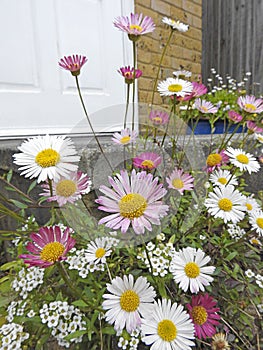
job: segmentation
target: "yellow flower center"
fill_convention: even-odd
[[[222,184],[223,185],[224,185],[229,181],[225,178],[221,177],[222,178],[218,178],[218,182]]]
[[[213,166],[220,164],[222,160],[222,156],[220,154],[216,153],[212,154],[210,154],[207,158],[206,163],[207,165],[212,167]]]
[[[120,305],[123,310],[127,312],[131,312],[136,311],[140,303],[140,300],[138,294],[132,290],[127,290],[121,295],[120,300]]]
[[[219,200],[218,203],[219,208],[224,211],[231,211],[231,210],[233,206],[233,204],[231,200],[227,198],[223,198]]]
[[[168,90],[171,92],[178,92],[182,91],[183,88],[182,85],[178,84],[172,84],[168,86]]]
[[[152,119],[154,123],[159,124],[163,123],[162,122],[162,118],[158,116],[157,116]]]
[[[123,144],[126,144],[130,142],[131,137],[129,136],[126,136],[122,137],[123,138],[119,141]]]
[[[51,242],[47,244],[46,244],[42,250],[40,254],[40,258],[44,261],[53,262],[58,261],[58,260],[62,255],[65,249],[64,245],[62,243],[58,242]]]
[[[258,239],[254,238],[252,238],[251,241],[251,243],[255,245],[259,245],[260,243]]]
[[[104,248],[101,247],[97,249],[95,254],[96,258],[101,258],[105,255],[106,251]]]
[[[128,218],[131,220],[138,217],[142,216],[144,212],[147,207],[147,202],[144,197],[139,194],[135,193],[131,193],[126,195],[119,201],[120,215],[124,217]]]
[[[253,111],[257,110],[255,109],[257,108],[253,105],[248,103],[249,104],[245,104],[245,108],[248,109],[252,110]]]
[[[208,111],[208,108],[204,106],[201,106],[201,110],[205,113],[209,112]]]
[[[200,272],[200,267],[194,262],[190,262],[186,264],[184,269],[185,273],[186,274],[188,278],[195,278],[199,276]]]
[[[256,222],[258,226],[262,229],[263,229],[263,218],[259,217],[261,218],[257,218]]]
[[[76,183],[75,182],[71,180],[65,179],[66,180],[61,180],[56,186],[56,194],[60,196],[67,197],[69,197],[75,193],[77,189]]]
[[[243,164],[247,164],[249,163],[249,159],[246,155],[242,154],[240,154],[236,156],[236,158],[239,162]]]
[[[158,323],[158,327],[157,331],[159,336],[165,341],[170,342],[172,341],[176,338],[177,334],[177,329],[175,325],[171,320],[165,319]]]
[[[194,306],[191,312],[192,317],[195,324],[202,325],[207,321],[207,317],[208,317],[206,310],[203,306]]]
[[[184,183],[181,179],[177,178],[176,178],[172,180],[172,184],[174,188],[178,189],[182,189],[184,187]]]
[[[140,32],[144,29],[140,26],[135,24],[131,24],[130,27],[131,31],[133,29],[135,29]]]
[[[251,211],[253,208],[253,207],[250,203],[246,203],[247,210]]]
[[[35,161],[40,167],[45,168],[54,166],[59,162],[60,158],[60,156],[58,152],[50,148],[41,151],[36,155],[35,160]]]
[[[150,160],[144,160],[141,164],[142,166],[146,168],[151,169],[154,167],[154,162]]]

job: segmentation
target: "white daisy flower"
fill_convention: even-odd
[[[245,215],[246,207],[244,204],[244,197],[239,191],[235,189],[233,185],[229,185],[224,187],[215,187],[214,192],[210,192],[207,199],[205,200],[204,204],[208,210],[208,214],[209,213],[216,218],[222,218],[226,224],[229,220],[233,223],[237,223],[243,219]]]
[[[255,236],[253,236],[253,238],[252,236],[250,240],[249,238],[249,242],[254,245],[259,247],[263,246],[262,245],[261,241]]]
[[[255,133],[254,135],[255,139],[259,141],[261,143],[263,143],[263,134],[259,134]]]
[[[248,213],[250,213],[255,210],[260,210],[260,206],[256,200],[256,199],[252,197],[254,196],[248,196],[250,197],[245,197],[244,206],[245,204]]]
[[[228,147],[225,152],[226,155],[229,156],[229,161],[238,168],[243,171],[243,170],[248,171],[250,175],[252,172],[256,172],[260,170],[260,165],[256,159],[252,154],[245,152],[241,149],[235,149],[232,147]]]
[[[165,80],[161,81],[158,85],[157,89],[159,92],[161,96],[174,96],[174,95],[183,97],[187,94],[191,93],[193,89],[192,83],[184,80],[183,79],[173,78],[168,78]]]
[[[38,178],[36,182],[46,181],[47,179],[56,180],[63,176],[67,176],[69,173],[77,170],[78,166],[77,164],[71,164],[79,162],[80,157],[76,155],[77,153],[72,141],[64,136],[58,136],[47,135],[43,136],[36,136],[25,141],[17,148],[22,152],[12,155],[15,159],[13,162],[21,167],[17,170],[22,170],[21,175],[25,175],[25,177],[34,178]]]
[[[178,71],[174,71],[173,74],[175,77],[184,79],[185,78],[189,78],[193,75],[192,74],[190,71],[184,70],[176,70]]]
[[[216,186],[237,185],[238,183],[237,178],[236,176],[231,174],[230,171],[226,170],[224,170],[220,168],[220,169],[213,171],[210,176],[209,179],[215,187]]]
[[[179,252],[175,252],[172,258],[170,266],[170,272],[173,274],[175,282],[179,284],[179,286],[182,290],[186,292],[190,288],[191,293],[198,293],[199,290],[204,291],[204,286],[208,286],[213,280],[213,277],[209,276],[215,271],[215,267],[211,266],[204,266],[212,259],[208,256],[205,256],[205,253],[201,249],[195,250],[197,249],[191,247],[187,247],[179,250]]]
[[[183,23],[178,20],[176,21],[167,17],[163,17],[162,22],[166,24],[172,28],[173,30],[177,30],[181,32],[185,32],[189,30],[189,25],[187,25]]]
[[[136,131],[134,130],[132,131],[128,128],[124,129],[122,129],[120,133],[117,133],[117,132],[113,134],[112,141],[113,141],[118,144],[124,146],[129,144],[133,142],[135,142],[136,138],[138,135]]]
[[[251,212],[249,216],[249,222],[252,226],[252,230],[256,230],[256,232],[262,236],[263,236],[263,211],[261,210],[256,210],[252,212]]]
[[[106,299],[102,304],[103,309],[107,310],[105,316],[107,322],[114,325],[115,331],[122,331],[126,326],[126,330],[130,333],[141,325],[141,317],[150,312],[151,314],[154,298],[156,294],[152,286],[149,285],[146,278],[141,276],[134,283],[134,277],[130,274],[127,276],[122,277],[124,278],[117,277],[112,280],[111,284],[107,284],[107,290],[112,294],[104,294],[102,298]]]
[[[183,306],[176,303],[171,304],[171,300],[163,299],[156,302],[154,302],[154,307],[151,313],[148,313],[147,317],[143,318],[142,323],[142,341],[147,345],[151,345],[150,350],[191,350],[191,347],[195,345],[192,339],[194,339],[194,327],[188,313],[183,308]]]
[[[111,253],[112,244],[111,243],[106,237],[101,237],[103,238],[97,238],[93,241],[89,243],[86,249],[86,258],[88,262],[94,262],[95,264],[100,263],[106,263],[106,257],[110,255]]]

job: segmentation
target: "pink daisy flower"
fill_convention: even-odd
[[[231,121],[236,122],[241,122],[243,118],[243,116],[232,110],[231,110],[229,111],[228,112],[228,117]]]
[[[163,204],[161,199],[164,197],[167,192],[163,187],[163,184],[158,184],[158,178],[153,178],[152,174],[148,174],[144,171],[138,173],[133,169],[129,177],[127,170],[123,170],[113,178],[109,176],[109,182],[113,189],[108,188],[104,185],[100,186],[100,191],[107,196],[100,196],[96,201],[99,205],[98,209],[99,209],[112,214],[103,218],[99,222],[99,224],[106,224],[106,226],[115,230],[120,228],[122,233],[126,233],[131,223],[136,234],[142,234],[145,232],[145,228],[150,231],[152,230],[152,224],[160,225],[160,218],[167,216],[168,206]]]
[[[151,152],[146,152],[142,153],[138,156],[134,158],[133,159],[133,165],[138,168],[141,168],[146,170],[150,170],[154,169],[159,165],[161,164],[161,158],[158,154]]]
[[[191,304],[187,304],[186,307],[188,308],[190,316],[194,324],[195,331],[195,335],[200,339],[204,339],[212,337],[216,332],[216,327],[219,323],[220,316],[216,313],[221,310],[217,307],[215,307],[217,303],[213,299],[213,298],[207,294],[201,295],[193,295],[192,297]]]
[[[204,84],[196,82],[192,82],[193,89],[191,93],[188,95],[184,96],[181,100],[183,101],[187,101],[193,98],[202,96],[202,95],[206,94],[208,90],[206,86]]]
[[[205,114],[210,113],[215,114],[213,113],[217,113],[218,109],[218,107],[214,106],[211,102],[204,100],[200,100],[202,99],[198,98],[195,100],[194,107],[197,109],[201,112]]]
[[[129,84],[133,83],[134,79],[137,79],[142,76],[142,71],[138,69],[135,69],[135,78],[134,75],[134,68],[129,66],[125,66],[127,67],[122,67],[117,71],[125,78],[125,82],[128,84]]]
[[[248,95],[244,96],[240,96],[237,101],[238,104],[242,110],[244,110],[249,113],[259,113],[263,112],[263,99],[258,98],[258,100],[255,96],[251,95]]]
[[[250,130],[255,133],[261,133],[263,132],[263,128],[258,127],[256,123],[253,121],[248,120],[246,124],[247,124],[247,128]]]
[[[223,150],[218,153],[218,150],[215,151],[217,152],[209,154],[206,160],[206,171],[209,173],[213,172],[214,170],[219,168],[223,165],[227,164],[229,162],[229,158],[227,154],[226,155],[225,150]]]
[[[48,183],[46,183],[41,186],[45,191],[39,195],[50,197],[46,200],[50,202],[53,201],[57,201],[60,207],[68,203],[72,203],[81,198],[81,196],[90,192],[91,182],[88,176],[80,171],[74,172],[70,173],[68,177],[63,177],[56,181],[52,181],[52,191],[53,195],[51,196],[50,188]]]
[[[147,16],[143,17],[143,14],[136,14],[130,13],[130,17],[126,16],[121,16],[117,17],[113,23],[115,27],[128,34],[130,39],[134,40],[138,39],[141,35],[148,33],[153,32],[155,28],[155,25],[151,17]]]
[[[154,123],[152,124],[159,125],[164,125],[168,123],[169,119],[169,114],[167,112],[163,111],[154,110],[152,111],[151,111],[149,115],[149,119]]]
[[[168,184],[168,188],[171,188],[177,190],[182,196],[184,190],[192,190],[194,187],[194,183],[193,185],[194,179],[189,173],[184,173],[182,169],[175,168],[171,174],[170,177],[167,177],[166,180]]]
[[[74,55],[70,56],[64,56],[64,58],[61,58],[59,62],[59,66],[71,72],[73,76],[76,76],[80,74],[80,70],[83,65],[87,62],[87,60],[86,56],[77,55]]]
[[[113,134],[112,141],[113,141],[118,144],[124,146],[129,144],[133,142],[135,142],[137,135],[138,135],[136,131],[132,131],[128,128],[121,130],[120,134],[119,132],[118,134],[117,132]]]
[[[70,228],[66,228],[64,232],[62,232],[59,226],[55,226],[51,227],[44,227],[40,228],[38,233],[31,233],[30,237],[33,242],[29,242],[26,247],[27,250],[33,254],[23,254],[18,257],[23,259],[26,264],[29,264],[29,267],[36,266],[43,268],[49,267],[57,262],[66,259],[66,254],[73,248],[75,244],[75,240],[70,235]]]

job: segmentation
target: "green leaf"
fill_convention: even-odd
[[[112,335],[116,334],[116,332],[113,327],[105,327],[102,329],[102,333],[105,334]]]
[[[11,202],[16,206],[21,209],[26,209],[28,206],[24,203],[21,202],[14,199],[10,199],[10,203]]]
[[[27,195],[28,194],[35,188],[37,184],[37,180],[34,180],[30,185],[27,191]]]
[[[7,182],[11,183],[10,182],[13,174],[13,170],[12,169],[8,171],[10,172],[7,173]]]
[[[0,270],[2,271],[6,271],[11,269],[12,268],[17,267],[20,261],[21,260],[17,261],[16,260],[14,261],[8,262],[4,264],[1,267],[0,265]]]
[[[232,252],[229,254],[228,255],[225,259],[229,261],[230,261],[235,257],[237,257],[235,256],[239,253],[237,251],[233,251],[235,252]]]
[[[85,307],[89,305],[82,300],[77,300],[71,303],[74,304],[72,305],[79,307]]]
[[[76,331],[72,333],[65,337],[64,338],[65,340],[70,341],[72,339],[78,338],[83,335],[87,333],[87,331],[85,330],[78,330],[80,331]]]

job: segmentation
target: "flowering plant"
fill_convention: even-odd
[[[12,170],[0,178],[10,192],[10,199],[1,194],[0,212],[16,219],[20,225],[17,230],[1,230],[3,239],[12,241],[8,248],[11,258],[1,266],[1,313],[0,338],[1,349],[53,349],[60,348],[83,349],[150,349],[154,350],[225,349],[258,349],[262,348],[263,268],[261,250],[263,231],[263,194],[258,187],[250,188],[261,167],[260,153],[250,153],[259,150],[263,140],[261,119],[263,108],[263,99],[223,85],[211,88],[197,81],[191,81],[191,72],[177,70],[173,76],[159,82],[160,69],[165,52],[174,33],[187,31],[189,26],[165,17],[162,22],[171,31],[154,82],[152,97],[157,92],[167,100],[167,108],[155,107],[152,100],[146,109],[147,125],[136,125],[135,82],[143,73],[136,65],[136,46],[142,35],[151,33],[155,27],[151,17],[131,13],[130,17],[119,17],[113,22],[116,27],[127,34],[133,46],[134,58],[133,66],[122,67],[117,71],[123,76],[127,89],[127,101],[121,130],[105,141],[95,133],[82,96],[78,77],[87,61],[85,56],[75,55],[62,58],[58,64],[75,77],[80,100],[97,147],[101,153],[88,176],[81,165],[79,152],[70,137],[50,135],[32,137],[24,141],[13,156],[21,174],[32,180],[26,193],[14,185]],[[196,140],[195,131],[198,119],[202,115],[210,116],[211,134]],[[220,119],[226,124],[222,135],[215,135],[215,122]],[[41,217],[29,212],[32,208],[38,208]],[[194,120],[191,131],[187,123]],[[132,102],[130,102],[130,87],[132,87]]]

